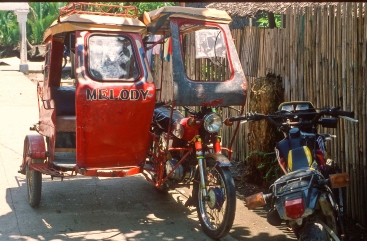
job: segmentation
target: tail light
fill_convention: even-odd
[[[286,215],[290,218],[295,219],[299,218],[304,214],[305,208],[303,200],[303,198],[296,198],[298,199],[294,199],[285,201],[285,207]]]

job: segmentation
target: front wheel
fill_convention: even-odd
[[[198,217],[204,232],[210,237],[214,239],[221,238],[228,234],[233,224],[236,210],[236,195],[234,181],[228,168],[222,168],[216,164],[216,160],[209,159],[206,166],[205,173],[207,197],[203,197],[203,190],[200,186],[200,182],[195,182],[193,189],[194,197],[197,193],[197,209]]]
[[[299,239],[299,241],[325,241],[329,240],[327,236],[328,236],[325,229],[324,228],[320,223],[306,223],[301,232]]]

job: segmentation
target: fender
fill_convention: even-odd
[[[25,174],[25,168],[27,164],[31,164],[31,160],[38,159],[44,160],[47,156],[44,139],[42,135],[27,135],[25,138],[24,142],[23,159],[22,164],[20,167],[20,171],[17,172],[24,174]]]
[[[220,167],[228,167],[232,166],[231,163],[227,157],[222,154],[216,153],[209,153],[204,156],[206,160],[208,158],[214,159],[217,162]]]

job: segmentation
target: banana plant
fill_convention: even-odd
[[[67,2],[30,2],[30,12],[28,16],[27,27],[27,35],[28,41],[34,44],[38,44],[42,43],[43,37],[45,31],[59,15],[59,8],[63,7],[63,6],[67,5]]]
[[[13,12],[9,11],[0,11],[0,47],[1,45],[0,52],[0,56],[7,53],[8,52],[12,51],[19,43],[19,29],[16,16]]]

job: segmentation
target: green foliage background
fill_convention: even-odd
[[[59,8],[65,6],[70,2],[29,2],[30,12],[28,13],[27,30],[27,39],[31,45],[41,44],[43,39],[43,33],[59,15]],[[13,11],[0,11],[0,57],[6,55],[15,49],[19,44],[19,26],[17,21],[17,17]],[[146,11],[151,11],[163,6],[169,6],[174,5],[174,2],[100,2],[98,3],[126,6],[137,6],[139,11],[139,15]]]
[[[259,23],[258,27],[268,28],[269,27],[269,23],[267,14],[266,12],[262,12],[261,14],[261,18],[260,18],[256,21]],[[276,27],[279,28],[281,27],[281,15],[279,14],[274,14]]]

